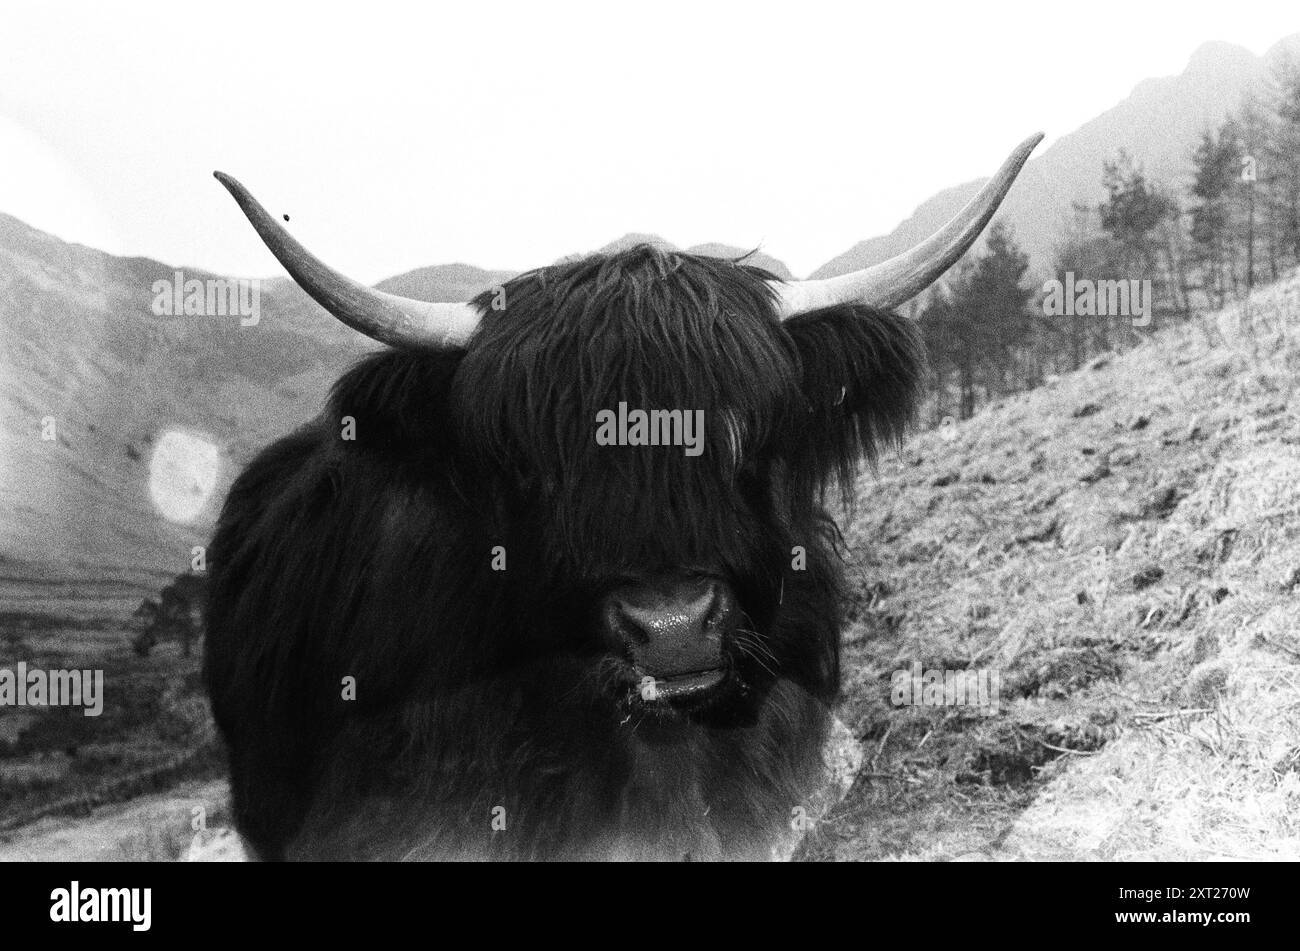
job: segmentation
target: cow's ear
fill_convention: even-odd
[[[388,458],[413,460],[449,458],[454,442],[449,404],[453,378],[463,356],[463,351],[424,353],[385,350],[365,358],[340,378],[333,388],[321,424],[335,429],[341,449],[380,453]]]
[[[899,444],[920,403],[926,371],[925,347],[916,324],[894,313],[858,305],[843,305],[798,315],[783,324],[799,353],[805,406],[794,410],[791,431],[791,461],[822,489],[835,478],[849,491],[860,459],[873,460],[882,447]]]

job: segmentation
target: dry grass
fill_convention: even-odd
[[[860,511],[848,529],[858,582],[855,620],[848,633],[845,719],[876,754],[871,770],[805,851],[808,858],[970,858],[1148,859],[1300,857],[1300,472],[1300,276],[1262,293],[1248,314],[1240,307],[1156,335],[1146,344],[987,410],[968,422],[922,436],[860,486]],[[928,667],[995,667],[1002,675],[1003,706],[995,717],[951,709],[896,707],[889,700],[889,674],[918,660]]]

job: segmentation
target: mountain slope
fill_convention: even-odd
[[[1101,181],[1103,162],[1114,158],[1119,148],[1127,150],[1157,180],[1180,189],[1190,172],[1190,156],[1203,130],[1221,121],[1228,111],[1237,107],[1246,91],[1259,88],[1272,62],[1283,50],[1300,48],[1300,33],[1276,44],[1263,58],[1227,43],[1208,43],[1196,50],[1181,75],[1145,80],[1122,102],[1059,140],[1027,164],[997,216],[1014,228],[1017,240],[1030,255],[1032,267],[1041,272],[1050,267],[1054,247],[1073,220],[1072,202],[1081,201],[1094,205],[1105,197]],[[945,189],[921,205],[891,233],[865,240],[818,268],[812,277],[830,277],[873,264],[903,251],[933,233],[973,197],[985,180],[981,179]]]
[[[870,770],[805,851],[808,859],[1162,860],[1300,859],[1300,397],[1294,379],[1300,356],[1300,272],[1255,293],[1249,315],[1238,307],[1159,333],[1131,352],[1097,358],[1086,368],[982,410],[970,420],[921,435],[859,482],[860,511],[844,529],[852,554],[850,624],[844,633],[845,703],[839,715],[869,749]],[[996,672],[1000,705],[895,704],[892,677],[917,663],[925,670]]]
[[[175,269],[151,260],[118,258],[56,239],[0,214],[0,560],[0,600],[9,607],[91,605],[134,598],[188,566],[191,546],[204,542],[223,493],[240,466],[264,443],[304,422],[332,377],[364,348],[360,344],[322,338],[303,320],[277,318],[295,298],[271,291],[261,295],[262,320],[255,326],[242,327],[238,317],[162,317],[152,314],[154,281],[173,281]],[[176,524],[162,517],[149,493],[151,457],[160,438],[170,430],[203,436],[218,447],[221,460],[215,490],[193,525]],[[184,277],[202,280],[217,276],[186,268]]]

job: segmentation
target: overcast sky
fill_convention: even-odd
[[[767,250],[803,275],[860,239],[887,232],[935,190],[991,173],[1015,144],[1040,128],[1051,142],[1124,98],[1141,79],[1178,73],[1201,42],[1224,39],[1260,53],[1300,25],[1289,2],[1071,3],[1068,15],[1050,14],[1043,3],[674,3],[385,4],[247,3],[95,5],[5,2],[0,27],[0,209],[70,241],[238,275],[281,273],[210,172],[233,173],[325,260],[368,282],[425,264],[458,261],[520,270],[597,247],[629,231],[655,232],[682,246],[713,240]]]

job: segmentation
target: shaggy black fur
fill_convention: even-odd
[[[321,418],[261,453],[232,487],[213,542],[205,669],[216,720],[228,744],[237,827],[262,858],[730,858],[762,855],[820,779],[820,750],[838,688],[841,564],[823,499],[834,482],[850,487],[857,462],[900,435],[914,406],[922,373],[922,350],[914,328],[896,315],[845,305],[777,322],[766,273],[750,265],[642,247],[529,272],[506,284],[504,311],[479,298],[484,322],[466,352],[440,355],[388,351],[366,359],[339,381]],[[727,579],[738,597],[745,633],[729,654],[737,686],[710,708],[666,715],[640,704],[597,631],[597,603],[616,583],[651,571],[704,571]],[[631,407],[704,410],[706,451],[691,458],[679,447],[603,447],[595,444],[596,414],[623,401]],[[356,419],[356,441],[340,438],[345,415]],[[792,569],[794,546],[806,549],[806,569]],[[506,571],[493,570],[493,547],[505,549]],[[344,678],[355,678],[356,699],[344,699]]]

